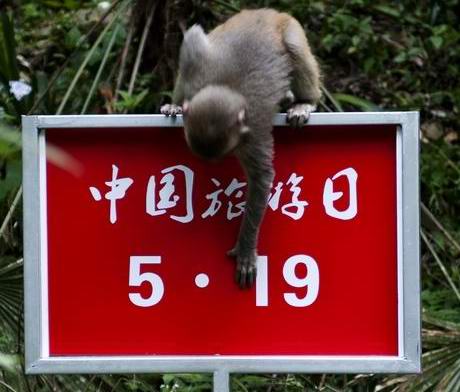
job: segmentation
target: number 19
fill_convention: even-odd
[[[311,257],[307,255],[294,255],[287,259],[283,267],[283,276],[285,281],[291,286],[297,288],[303,287],[307,289],[306,293],[304,297],[299,298],[295,292],[284,292],[284,299],[286,303],[294,307],[306,307],[314,303],[318,296],[319,290],[319,269],[315,260]],[[267,256],[259,256],[257,262],[256,295],[256,306],[261,307],[268,306],[268,279]],[[296,273],[296,265],[303,264],[307,269],[305,276],[299,277]]]

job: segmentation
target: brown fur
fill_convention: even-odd
[[[295,126],[303,125],[321,96],[319,67],[312,54],[304,32],[299,23],[288,14],[269,9],[242,11],[206,35],[200,26],[193,26],[186,32],[181,49],[179,73],[174,92],[173,105],[165,105],[161,112],[167,115],[174,115],[181,112],[180,104],[184,104],[184,125],[186,138],[191,149],[199,155],[215,158],[234,150],[248,178],[248,188],[245,212],[236,245],[228,254],[237,260],[236,279],[242,288],[250,286],[255,281],[258,234],[274,174],[273,163],[273,152],[272,119],[277,110],[279,102],[293,93],[295,104],[288,112],[288,118]]]

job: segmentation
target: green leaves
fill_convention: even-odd
[[[391,6],[384,4],[378,4],[373,6],[373,8],[378,11],[388,16],[392,17],[397,18],[401,17],[401,9],[399,5],[398,4],[394,4]]]
[[[42,4],[44,5],[52,8],[61,9],[73,10],[78,9],[79,5],[80,7],[80,2],[76,0],[41,0]]]
[[[5,84],[6,83],[11,80],[19,80],[19,73],[16,58],[16,53],[14,33],[10,18],[5,11],[0,11],[0,76]]]
[[[17,333],[18,326],[20,328],[19,320],[22,310],[21,306],[22,302],[22,267],[23,263],[22,260],[12,260],[8,258],[0,259],[0,322],[4,328],[8,328],[11,333]]]
[[[64,44],[68,47],[66,48],[72,49],[76,48],[80,41],[82,37],[82,35],[78,27],[74,26],[75,27],[72,27],[70,31],[68,31],[65,37]]]
[[[430,36],[430,41],[435,49],[440,49],[442,46],[444,41],[443,37],[439,36],[432,36],[431,38]]]
[[[338,93],[333,95],[334,99],[342,104],[347,104],[352,106],[352,107],[361,111],[381,111],[381,108],[369,101],[352,95],[346,94],[342,94]]]
[[[19,81],[20,77],[20,74],[16,57],[16,45],[11,18],[5,11],[0,11],[0,109],[7,110],[10,115],[18,116],[26,111],[24,101],[20,101],[12,96],[10,83],[14,81]]]
[[[0,119],[0,158],[7,158],[19,152],[21,148],[21,136],[20,132],[7,125]]]
[[[131,111],[137,108],[142,102],[147,95],[149,91],[146,89],[139,93],[130,95],[128,91],[122,91],[124,90],[118,91],[122,99],[116,103],[116,109],[121,112],[122,111],[127,110]]]
[[[125,1],[117,10],[115,15],[102,31],[94,43],[91,48],[85,56],[70,84],[55,114],[62,114],[65,106],[70,98],[76,86],[89,62],[93,56],[98,47],[109,32],[111,28],[117,20],[118,18],[129,3]]]
[[[20,365],[20,359],[18,355],[0,353],[0,369],[1,369],[12,372],[17,370],[17,369]]]

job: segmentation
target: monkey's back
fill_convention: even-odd
[[[248,39],[255,38],[258,42],[267,40],[279,50],[283,50],[282,36],[282,32],[292,16],[285,13],[281,13],[272,9],[244,10],[228,19],[228,20],[211,31],[208,35],[211,42],[232,45],[243,43]]]
[[[237,14],[208,34],[211,45],[217,50],[222,58],[226,58],[228,66],[232,68],[232,73],[223,72],[220,76],[223,82],[240,91],[246,98],[251,106],[257,105],[262,101],[265,107],[261,110],[274,111],[277,105],[284,97],[289,87],[290,80],[289,78],[292,68],[283,40],[283,30],[291,18],[288,14],[280,13],[271,9],[263,9],[259,10],[246,10]]]
[[[242,11],[206,35],[199,26],[192,27],[185,35],[181,51],[180,71],[184,80],[185,98],[190,99],[202,88],[209,84],[225,85],[241,93],[246,99],[249,105],[248,114],[250,125],[265,126],[270,122],[279,102],[284,98],[290,84],[290,75],[292,68],[287,51],[283,43],[283,31],[291,17],[287,14],[280,13],[270,9]]]

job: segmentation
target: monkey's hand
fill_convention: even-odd
[[[182,107],[174,104],[166,104],[162,106],[160,110],[161,113],[167,116],[176,117],[176,115],[181,114],[182,114]]]
[[[310,116],[310,113],[316,110],[316,106],[309,104],[296,104],[287,111],[287,118],[286,116],[287,121],[291,126],[298,127],[302,127],[307,123]]]
[[[256,263],[257,257],[257,253],[255,250],[247,251],[241,251],[236,247],[226,253],[231,257],[236,259],[236,263],[235,280],[238,285],[242,288],[250,288],[254,283],[256,278],[257,270]]]

